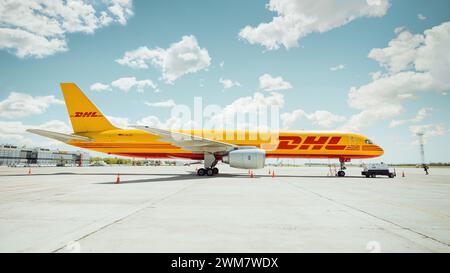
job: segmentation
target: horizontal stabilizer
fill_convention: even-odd
[[[60,141],[65,143],[69,141],[82,141],[86,142],[93,141],[94,139],[86,137],[76,135],[59,133],[55,132],[37,129],[28,129],[27,132],[33,133],[42,136]]]

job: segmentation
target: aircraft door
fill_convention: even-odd
[[[349,144],[350,146],[354,146],[358,144],[357,141],[357,139],[353,136],[349,136]]]

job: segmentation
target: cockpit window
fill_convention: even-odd
[[[374,144],[373,141],[369,140],[371,139],[366,139],[365,142],[367,144]]]

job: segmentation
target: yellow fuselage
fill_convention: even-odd
[[[294,132],[281,132],[277,135],[259,134],[253,132],[233,131],[176,131],[240,146],[254,146],[266,150],[266,157],[271,158],[337,158],[344,160],[379,157],[384,154],[383,149],[371,143],[366,136],[351,133],[317,132],[298,131]],[[104,153],[125,156],[148,158],[176,158],[203,159],[203,154],[184,150],[167,142],[160,141],[160,137],[140,130],[115,129],[100,132],[78,133],[80,135],[92,138],[91,142],[68,141],[67,144]]]

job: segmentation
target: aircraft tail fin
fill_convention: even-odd
[[[63,94],[70,119],[73,129],[74,133],[97,132],[116,129],[99,110],[85,95],[78,87],[75,83],[61,83],[61,89]]]

